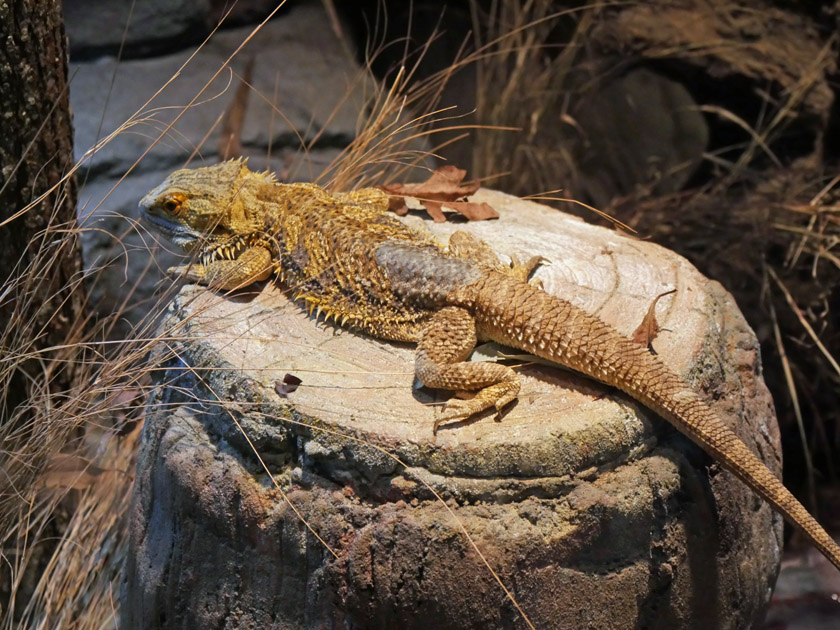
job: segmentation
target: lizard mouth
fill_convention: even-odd
[[[149,209],[141,205],[141,218],[156,230],[166,237],[176,245],[185,249],[193,245],[199,240],[202,235],[198,232],[181,224],[171,221],[166,218],[154,213]]]

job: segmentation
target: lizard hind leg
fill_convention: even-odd
[[[531,280],[531,276],[539,266],[549,263],[543,256],[533,256],[523,263],[516,256],[512,256],[510,265],[501,263],[496,253],[483,241],[464,231],[456,231],[451,235],[449,243],[449,252],[457,257],[471,260],[483,266],[500,272],[525,282],[531,281],[538,288],[542,288],[541,282],[537,280]]]
[[[435,422],[433,429],[435,434],[441,424],[465,419],[491,407],[495,407],[498,413],[518,396],[520,388],[519,376],[510,368],[499,363],[466,361],[475,346],[477,339],[473,316],[467,310],[456,307],[447,307],[438,311],[426,325],[421,333],[415,363],[415,372],[420,381],[428,387],[459,391],[478,391],[473,398],[466,400],[453,400],[447,403],[443,413]]]

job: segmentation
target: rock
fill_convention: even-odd
[[[70,43],[71,55],[74,60],[88,59],[109,54],[116,55],[122,47],[123,58],[172,52],[201,42],[223,16],[227,16],[222,26],[226,28],[247,23],[257,23],[266,17],[277,5],[277,0],[239,0],[233,4],[220,0],[111,0],[101,3],[93,3],[82,0],[66,0],[63,4],[66,29]]]
[[[250,26],[218,32],[181,71],[192,50],[150,59],[117,62],[113,57],[71,65],[71,105],[74,112],[76,159],[85,161],[93,173],[120,177],[145,153],[137,168],[142,170],[173,169],[181,167],[229,106],[239,80],[222,66],[252,31]],[[264,155],[268,144],[302,150],[299,140],[310,141],[318,137],[320,147],[344,147],[355,135],[359,113],[363,108],[367,77],[328,28],[323,28],[327,18],[319,4],[301,4],[282,19],[268,22],[230,63],[233,70],[241,73],[250,54],[254,56],[252,91],[247,105],[242,141],[245,146]],[[95,153],[89,153],[98,140],[121,128],[129,119],[133,123]],[[199,155],[209,160],[216,152],[217,131],[200,150]],[[178,71],[178,76],[143,110],[144,104]],[[160,140],[158,136],[177,118],[171,130]],[[183,111],[195,97],[195,104]],[[311,33],[323,33],[314,39]]]
[[[210,0],[111,0],[101,3],[91,3],[84,0],[65,0],[64,5],[65,25],[70,45],[71,56],[76,59],[117,52],[122,42],[127,53],[146,54],[199,42],[209,31]]]
[[[641,59],[678,61],[685,66],[673,66],[678,73],[697,82],[700,78],[690,72],[690,68],[701,68],[719,82],[732,79],[731,87],[758,84],[766,91],[783,95],[802,91],[801,95],[790,101],[792,107],[826,124],[834,100],[830,79],[837,66],[830,55],[826,55],[826,41],[820,33],[824,29],[808,17],[806,11],[799,13],[782,9],[765,0],[746,0],[738,9],[726,0],[679,0],[648,4],[638,4],[607,12],[592,33],[592,43],[625,59],[638,55]]]
[[[565,98],[546,101],[544,119],[557,122],[554,127],[546,125],[532,142],[552,157],[559,145],[569,157],[540,160],[541,181],[563,180],[568,196],[611,211],[641,215],[639,205],[648,209],[650,198],[666,197],[685,188],[702,190],[729,168],[750,165],[753,179],[767,180],[766,167],[782,169],[801,159],[821,163],[835,100],[831,80],[837,71],[837,57],[830,54],[829,32],[815,14],[800,6],[783,9],[768,0],[745,0],[736,4],[723,0],[666,0],[654,3],[615,4],[601,12],[586,31],[586,51],[570,74],[563,76]],[[541,189],[536,184],[519,190]],[[677,207],[685,200],[675,195]]]
[[[226,296],[186,286],[171,306],[161,334],[177,338],[160,348],[138,465],[121,602],[121,627],[166,628],[524,628],[522,617],[494,577],[493,570],[537,628],[748,628],[767,602],[780,560],[781,521],[764,502],[661,420],[620,393],[558,368],[528,363],[518,368],[524,385],[518,401],[498,424],[489,416],[430,432],[443,394],[413,387],[413,348],[332,329],[308,317],[271,283]],[[659,301],[656,314],[663,329],[652,344],[665,361],[708,397],[713,407],[775,472],[780,473],[779,442],[771,400],[762,380],[758,344],[728,294],[671,251],[591,226],[542,206],[483,189],[476,197],[500,211],[499,221],[436,224],[408,215],[442,238],[456,229],[467,229],[508,255],[543,255],[552,262],[536,272],[547,291],[561,295],[631,334],[657,295],[674,287],[678,292]],[[273,388],[288,373],[302,379],[297,390],[280,397]]]
[[[708,143],[708,128],[698,105],[683,85],[644,68],[638,68],[605,83],[579,107],[578,123],[585,139],[581,142],[570,141],[578,170],[576,192],[604,208],[615,198],[635,194],[642,188],[655,195],[669,194],[680,190],[700,165]]]

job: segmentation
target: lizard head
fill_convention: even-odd
[[[141,216],[148,225],[168,238],[177,246],[188,252],[194,251],[197,246],[225,241],[256,231],[261,227],[249,211],[247,200],[254,183],[266,184],[273,181],[270,175],[255,173],[247,169],[246,160],[230,160],[213,166],[175,171],[140,201]]]

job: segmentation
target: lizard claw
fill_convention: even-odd
[[[444,406],[442,415],[436,419],[433,426],[433,434],[436,435],[439,428],[442,424],[464,420],[491,407],[495,406],[496,412],[493,419],[497,422],[502,422],[502,413],[505,406],[513,400],[515,396],[505,396],[493,402],[477,398],[472,398],[468,400],[451,400]]]
[[[167,269],[166,274],[170,277],[180,279],[182,278],[190,282],[201,282],[203,279],[205,274],[203,265],[196,263],[195,264],[174,266]]]
[[[443,413],[435,420],[433,427],[433,434],[436,435],[439,428],[442,424],[464,420],[482,409],[476,409],[473,400],[452,400],[446,403],[443,409]]]

